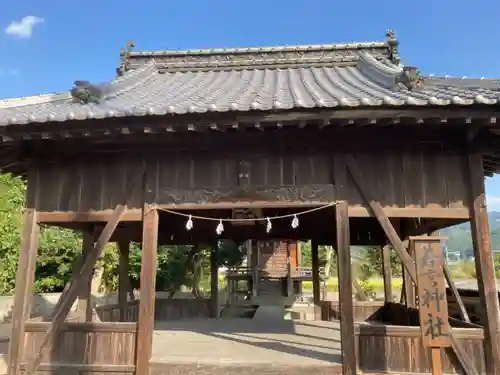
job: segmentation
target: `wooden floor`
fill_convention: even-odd
[[[307,367],[318,374],[323,373],[332,374],[341,369],[341,348],[339,324],[335,322],[283,320],[279,322],[265,322],[248,319],[216,320],[199,319],[162,322],[157,322],[155,327],[152,363],[156,373],[166,373],[171,370],[176,373],[196,373],[196,368],[202,373],[210,373],[209,368],[219,368],[220,371],[225,372],[222,368],[226,368],[227,372],[238,371],[240,375],[244,373],[268,373],[295,373],[294,368],[303,374]]]

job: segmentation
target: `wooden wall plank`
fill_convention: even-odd
[[[194,153],[183,151],[173,154],[154,153],[148,162],[156,177],[157,195],[154,200],[160,204],[168,204],[172,192],[218,189],[232,190],[238,183],[240,163],[246,163],[249,173],[247,184],[257,187],[302,187],[332,184],[335,151],[314,154],[312,150],[285,150],[276,149],[267,153],[242,150],[229,155],[217,150]],[[365,151],[356,155],[364,179],[371,186],[372,194],[384,208],[425,208],[434,209],[467,207],[467,189],[462,160],[457,154],[436,152],[427,154],[417,151],[398,153],[387,150],[371,154]],[[80,160],[72,164],[44,164],[41,168],[41,186],[44,199],[40,204],[42,212],[77,210],[81,212],[112,209],[123,192],[124,187],[142,157],[110,157],[103,160]],[[366,204],[351,182],[347,182],[347,197],[350,207],[367,208]],[[130,208],[142,209],[142,196],[133,196]],[[414,212],[417,216],[426,217],[424,212]]]

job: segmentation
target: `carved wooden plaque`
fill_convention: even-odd
[[[234,220],[243,219],[245,220],[237,221],[233,221],[232,224],[235,225],[253,225],[257,224],[257,222],[248,220],[248,219],[257,218],[257,219],[262,217],[262,210],[257,208],[242,208],[240,209],[233,209],[232,212],[232,219]]]
[[[424,347],[438,348],[451,346],[450,331],[444,274],[443,268],[444,260],[441,244],[442,237],[414,237],[409,240],[413,242],[413,252],[415,259],[417,279],[418,302],[420,319],[421,333]]]
[[[220,188],[212,188],[192,190],[188,189],[161,189],[159,192],[159,204],[197,204],[210,203],[233,202],[306,202],[325,204],[335,200],[335,190],[333,185],[328,184],[322,185],[290,186],[243,186]]]

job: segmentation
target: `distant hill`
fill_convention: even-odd
[[[472,256],[472,246],[471,229],[469,223],[464,223],[441,230],[439,234],[448,237],[447,246],[449,253],[456,252],[460,252],[462,258],[467,258]],[[492,249],[495,250],[500,251],[500,212],[496,211],[493,211],[488,213],[491,235]]]

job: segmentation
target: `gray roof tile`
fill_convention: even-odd
[[[369,43],[214,50],[134,52],[130,56],[132,69],[106,86],[106,95],[99,103],[81,104],[74,102],[69,92],[43,95],[0,101],[0,125],[133,116],[216,112],[285,109],[378,106],[468,105],[477,104],[493,105],[500,102],[500,80],[438,77],[425,77],[422,89],[410,91],[396,81],[403,69],[389,61],[387,44],[382,42]]]

